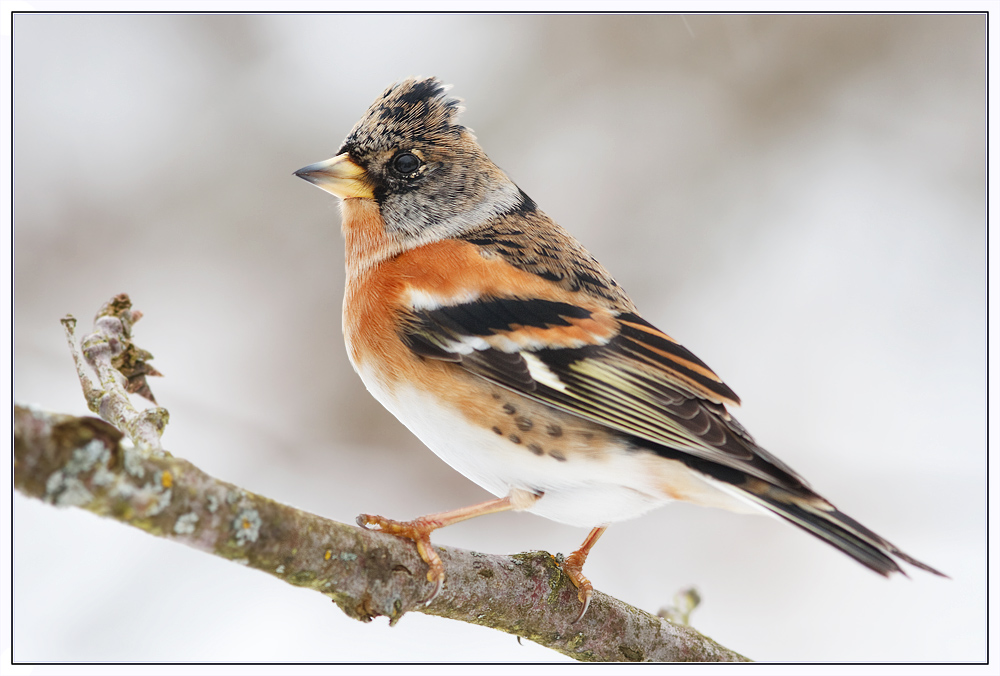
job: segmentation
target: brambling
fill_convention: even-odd
[[[604,267],[489,160],[470,130],[458,124],[459,101],[445,97],[446,87],[434,79],[407,79],[388,87],[351,131],[334,158],[299,169],[295,174],[341,199],[347,278],[342,325],[350,360],[370,392],[443,460],[498,498],[476,505],[402,522],[362,513],[358,523],[414,540],[435,588],[428,602],[438,594],[444,581],[443,564],[429,542],[433,530],[474,517],[507,510],[523,510],[571,525],[594,527],[581,547],[563,561],[563,569],[577,587],[584,617],[593,588],[581,570],[591,548],[611,522],[632,518],[675,499],[740,512],[765,512],[782,518],[838,548],[880,575],[902,572],[897,559],[942,576],[838,510],[789,467],[760,446],[727,410],[740,399],[704,362],[646,320]]]

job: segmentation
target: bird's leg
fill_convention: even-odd
[[[593,591],[593,585],[582,573],[582,568],[593,546],[606,530],[607,525],[595,528],[590,532],[581,547],[564,559],[562,566],[564,572],[578,589],[578,598],[583,605],[581,610],[574,623],[582,619],[586,613],[589,606]]]
[[[453,510],[419,517],[411,521],[397,521],[374,515],[362,514],[357,517],[357,524],[363,527],[373,527],[390,534],[410,539],[415,542],[421,559],[429,566],[427,577],[428,581],[436,583],[434,591],[423,603],[428,604],[435,599],[443,587],[444,577],[444,569],[442,561],[431,545],[430,534],[437,529],[479,516],[503,511],[525,509],[542,496],[515,490],[508,496]]]

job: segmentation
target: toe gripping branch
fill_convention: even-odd
[[[444,579],[444,568],[443,563],[431,544],[430,535],[433,531],[445,525],[430,517],[420,517],[411,521],[402,522],[375,515],[362,514],[357,517],[357,525],[369,529],[373,527],[386,533],[409,539],[414,541],[421,559],[428,565],[427,580],[435,584],[433,591],[422,603],[427,606],[439,595],[443,587]]]
[[[583,575],[582,568],[593,546],[606,530],[608,526],[602,526],[593,529],[589,534],[579,549],[566,557],[562,565],[563,571],[571,581],[578,589],[578,598],[582,605],[580,612],[573,622],[574,624],[582,620],[589,607],[593,593],[593,586],[589,579]]]
[[[397,521],[374,515],[362,514],[358,516],[357,523],[364,528],[375,527],[387,533],[412,540],[416,543],[417,549],[421,558],[429,567],[427,577],[429,582],[435,583],[435,588],[423,604],[428,605],[442,592],[445,577],[443,563],[430,543],[430,534],[437,529],[478,516],[514,509],[523,509],[525,504],[530,504],[518,491],[506,497],[490,500],[482,503],[449,511],[419,517],[411,521]],[[531,502],[539,498],[533,497]]]

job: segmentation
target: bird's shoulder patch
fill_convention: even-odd
[[[522,199],[518,208],[494,218],[484,225],[463,234],[460,239],[475,245],[487,256],[498,256],[512,266],[536,276],[566,291],[587,294],[618,310],[635,311],[634,305],[611,275],[578,241],[535,206],[533,201],[522,193]]]

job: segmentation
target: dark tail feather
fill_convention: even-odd
[[[943,577],[949,576],[909,556],[850,517],[837,510],[819,496],[799,497],[785,491],[772,487],[764,495],[744,493],[749,497],[774,513],[839,549],[870,569],[884,576],[897,572],[906,575],[895,559],[900,560],[933,574]]]

